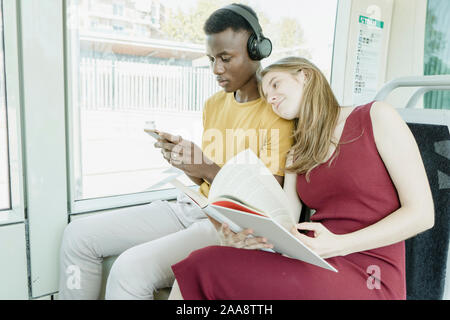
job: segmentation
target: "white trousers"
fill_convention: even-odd
[[[72,221],[65,229],[60,254],[60,268],[59,299],[98,299],[101,291],[102,271],[102,262],[105,257],[119,255],[112,267],[107,282],[105,299],[153,299],[153,291],[173,285],[174,277],[171,266],[185,258],[193,251],[211,245],[219,245],[219,239],[215,228],[207,218],[199,219],[188,226],[182,224],[176,215],[174,211],[184,211],[201,210],[184,202],[179,201],[175,204],[164,201],[157,201],[150,204],[120,209],[83,218]],[[195,212],[194,217],[199,215]]]

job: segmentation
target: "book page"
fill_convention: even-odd
[[[241,227],[241,229],[251,227],[254,231],[254,236],[263,236],[267,238],[269,243],[274,245],[274,251],[288,255],[289,257],[301,260],[335,272],[338,272],[334,267],[309,248],[282,226],[272,219],[253,214],[235,210],[224,207],[213,205],[206,207],[208,208],[215,209],[218,219],[228,219],[234,224]]]
[[[270,171],[258,157],[249,148],[231,159],[224,165],[216,176],[211,186],[209,194],[209,203],[214,202],[215,198],[226,197],[237,199],[246,205],[262,212],[287,228],[294,225],[293,217],[287,196],[280,185]]]
[[[219,198],[221,199],[217,199],[211,204],[218,206],[226,207],[227,208],[241,211],[261,216],[266,217],[266,215],[261,212],[258,211],[243,204],[239,201],[235,201],[234,199],[228,198]]]

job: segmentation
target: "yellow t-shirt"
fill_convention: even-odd
[[[286,156],[293,142],[293,122],[278,117],[273,111],[271,105],[261,98],[250,102],[238,103],[234,97],[234,93],[227,93],[223,91],[217,93],[207,100],[203,112],[203,125],[202,148],[204,155],[221,167],[231,158],[240,152],[249,148],[261,159],[274,175],[284,176],[284,169]],[[206,180],[200,187],[200,192],[207,197],[210,187]]]

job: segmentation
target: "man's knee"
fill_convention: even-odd
[[[138,289],[143,289],[147,288],[150,290],[154,288],[157,277],[155,274],[157,272],[155,263],[143,262],[140,255],[135,253],[132,247],[131,248],[122,253],[115,261],[112,266],[110,272],[107,282],[111,284],[130,287]]]
[[[153,299],[153,292],[159,288],[160,284],[165,282],[167,276],[160,268],[155,260],[149,261],[143,261],[139,258],[142,257],[134,252],[133,247],[120,255],[113,264],[108,277],[107,281],[105,298],[109,300],[122,299]]]
[[[108,282],[122,280],[127,281],[135,275],[136,270],[135,270],[137,266],[135,264],[136,262],[134,258],[132,257],[126,251],[119,256],[112,265],[108,279]]]
[[[61,250],[66,253],[73,252],[81,252],[92,251],[94,246],[92,234],[91,235],[89,229],[88,224],[84,218],[70,222],[67,226],[64,231],[62,242]]]

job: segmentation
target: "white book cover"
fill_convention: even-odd
[[[221,169],[216,176],[211,186],[208,199],[196,191],[184,185],[175,177],[170,183],[191,198],[211,218],[222,223],[227,223],[232,231],[239,232],[247,228],[254,229],[254,235],[267,238],[268,242],[274,245],[274,251],[332,271],[337,272],[337,270],[305,245],[288,230],[295,224],[287,196],[278,182],[267,167],[263,163],[251,150],[247,149],[229,160]]]

